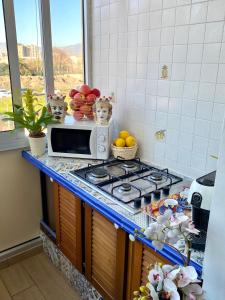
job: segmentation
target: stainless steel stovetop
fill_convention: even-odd
[[[159,200],[160,198],[168,196],[170,192],[171,186],[176,184],[182,181],[182,178],[172,174],[166,169],[161,170],[155,167],[143,163],[138,159],[124,161],[117,159],[112,159],[96,165],[89,165],[88,167],[76,170],[70,171],[71,175],[79,179],[110,199],[134,214],[140,212],[142,208],[150,203],[152,199]]]

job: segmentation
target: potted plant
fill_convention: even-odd
[[[36,104],[37,100],[31,89],[27,89],[22,98],[23,100],[23,106],[18,105],[14,105],[14,112],[7,112],[3,113],[7,116],[2,120],[6,121],[10,121],[9,120],[14,122],[17,128],[24,128],[28,130],[29,134],[28,138],[32,154],[39,156],[44,154],[46,145],[46,137],[44,131],[48,124],[58,123],[54,118],[50,112],[49,114],[47,107],[40,104]]]

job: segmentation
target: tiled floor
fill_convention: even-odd
[[[37,255],[33,256],[13,265],[6,268],[0,270],[0,300],[79,300],[80,298],[78,294],[72,289],[66,281],[61,273],[52,265],[47,257],[44,253],[42,253]]]

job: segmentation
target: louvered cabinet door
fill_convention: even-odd
[[[127,285],[126,300],[133,300],[133,291],[138,290],[139,286],[147,283],[148,279],[147,277],[149,272],[148,269],[150,265],[154,265],[157,262],[165,264],[171,264],[171,263],[153,250],[151,248],[147,247],[138,241],[133,242],[129,241],[128,262]]]
[[[54,195],[56,211],[56,236],[57,244],[60,249],[64,254],[73,264],[81,273],[82,271],[82,254],[81,225],[81,200],[77,197],[61,186],[54,182]]]
[[[85,276],[95,287],[102,295],[106,299],[124,300],[124,274],[125,262],[126,240],[126,233],[120,229],[117,230],[110,221],[87,205],[85,205],[85,259],[86,267]]]

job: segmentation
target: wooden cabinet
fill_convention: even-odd
[[[85,276],[106,300],[133,300],[133,291],[138,289],[139,286],[147,282],[148,271],[148,267],[156,262],[169,263],[169,262],[153,250],[147,247],[138,241],[131,242],[128,238],[128,234],[124,230],[115,228],[114,224],[87,204],[83,205],[80,199],[61,186],[54,182],[53,185],[54,194],[56,229],[56,241],[59,248],[64,254],[81,273],[85,270]]]
[[[154,265],[157,262],[165,264],[172,264],[167,260],[165,259],[155,251],[148,247],[147,247],[138,241],[133,242],[129,241],[128,257],[127,274],[127,283],[126,300],[130,300],[133,299],[133,291],[138,290],[139,286],[147,283],[148,269],[150,265]]]
[[[125,263],[126,247],[127,235],[123,230],[115,228],[113,223],[87,205],[85,205],[85,261],[86,267],[85,276],[95,287],[102,295],[106,299],[124,300],[125,286],[125,282],[124,278],[125,274]]]
[[[60,249],[79,271],[82,272],[82,239],[81,235],[82,231],[81,208],[81,200],[77,197],[61,186],[54,182],[54,194],[56,213],[56,238],[57,244]]]

